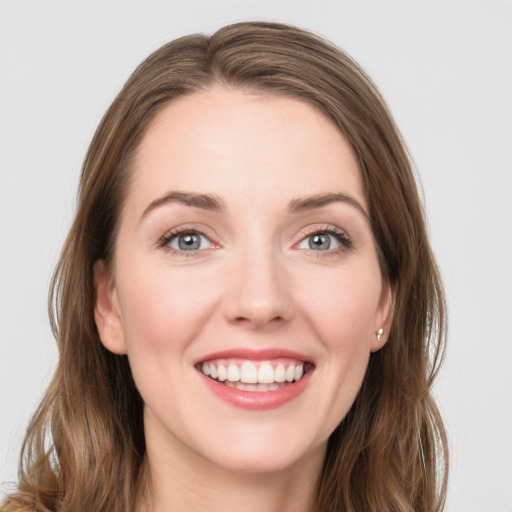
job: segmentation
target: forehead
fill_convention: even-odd
[[[136,154],[131,185],[127,201],[134,198],[146,203],[167,190],[198,191],[235,199],[240,198],[255,204],[264,200],[287,201],[291,197],[341,191],[351,193],[364,205],[364,195],[358,163],[353,152],[339,129],[321,112],[309,104],[290,96],[243,91],[219,86],[208,91],[197,92],[169,103],[155,116],[142,139]]]

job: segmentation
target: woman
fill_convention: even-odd
[[[6,499],[5,510],[127,511],[220,509],[300,511],[439,511],[444,505],[447,456],[443,425],[429,392],[442,355],[445,322],[442,287],[426,236],[423,215],[410,164],[396,127],[374,85],[347,55],[314,35],[288,26],[263,23],[243,23],[221,29],[212,36],[190,36],[171,42],[154,53],[135,71],[104,116],[84,162],[77,213],[54,277],[52,292],[53,328],[61,350],[57,372],[28,430],[18,491]]]

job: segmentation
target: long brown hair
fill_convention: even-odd
[[[93,264],[99,259],[111,260],[114,250],[119,214],[128,185],[131,159],[151,119],[170,100],[221,83],[232,87],[294,96],[315,106],[338,126],[357,156],[363,178],[382,274],[393,290],[394,322],[385,347],[371,356],[364,383],[350,411],[330,437],[323,471],[318,480],[316,511],[433,512],[443,509],[447,474],[446,439],[443,424],[430,392],[442,357],[445,332],[445,306],[439,274],[426,235],[424,216],[407,152],[380,93],[359,66],[341,50],[309,32],[276,23],[242,23],[223,28],[210,37],[202,35],[187,36],[167,44],[148,57],[131,76],[102,119],[86,156],[82,171],[76,215],[54,275],[50,296],[50,316],[60,355],[55,375],[28,429],[22,453],[18,489],[5,501],[6,510],[125,512],[134,508],[144,471],[145,449],[141,397],[136,389],[126,357],[112,354],[101,345],[94,320]]]

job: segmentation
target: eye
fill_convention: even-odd
[[[326,230],[318,230],[306,236],[297,246],[300,249],[305,249],[320,252],[324,252],[329,251],[334,252],[339,250],[348,249],[352,247],[351,241],[347,234],[341,231],[331,229]]]
[[[174,233],[170,234],[162,240],[162,244],[176,251],[184,252],[191,251],[196,251],[211,248],[213,244],[204,234],[191,231],[186,231],[188,232]]]

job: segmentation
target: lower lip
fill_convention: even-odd
[[[282,406],[299,396],[306,388],[313,372],[309,371],[298,381],[273,391],[245,391],[231,388],[212,379],[200,374],[208,387],[214,394],[224,401],[237,407],[250,410],[268,410],[277,408]]]

